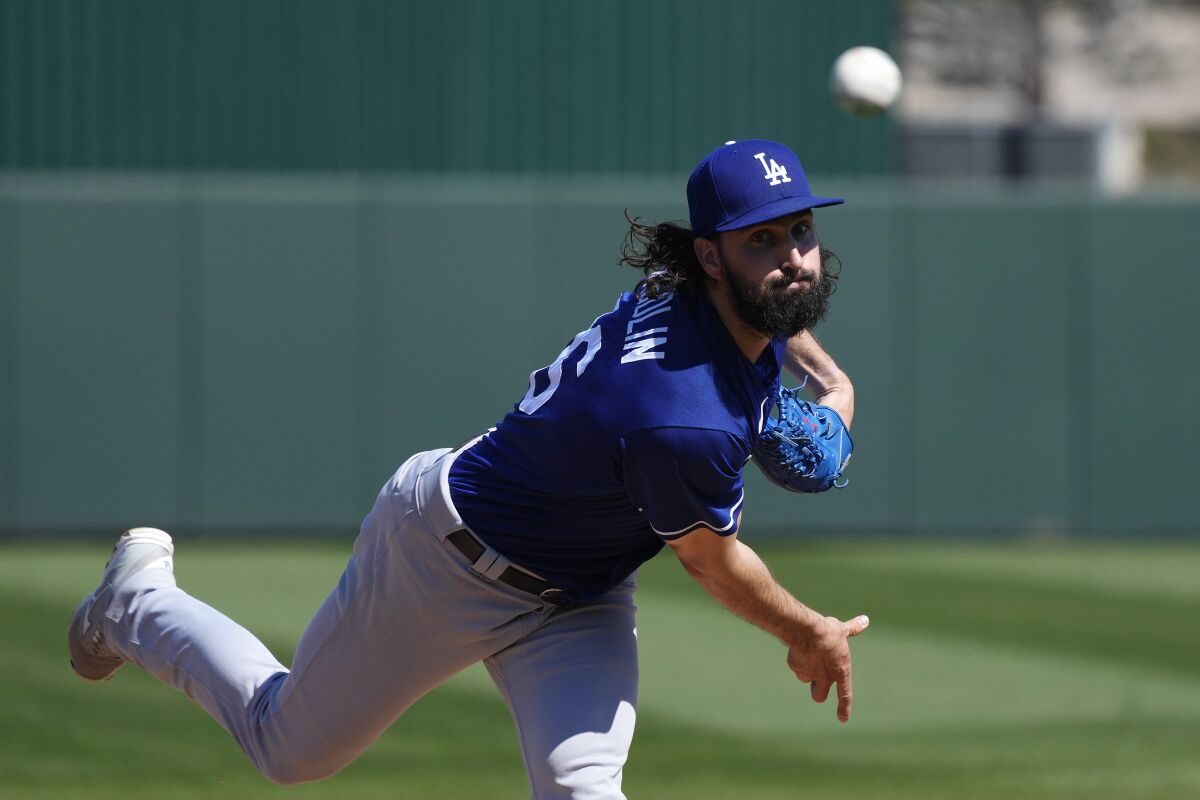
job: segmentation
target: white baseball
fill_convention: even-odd
[[[859,46],[850,49],[841,54],[835,62],[831,72],[831,90],[835,98],[845,111],[856,116],[868,116],[880,113],[891,105],[899,94],[902,83],[901,73],[895,61],[885,52],[875,47]]]

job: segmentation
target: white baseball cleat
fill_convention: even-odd
[[[73,669],[83,680],[102,681],[111,677],[125,662],[122,658],[106,646],[101,622],[111,603],[115,590],[134,574],[151,567],[173,571],[173,546],[171,536],[164,531],[152,528],[134,528],[122,533],[109,558],[100,585],[80,603],[71,620],[68,631],[68,644]]]

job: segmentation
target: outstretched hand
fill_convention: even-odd
[[[849,638],[858,635],[869,626],[868,616],[860,615],[849,621],[843,622],[834,617],[824,617],[803,641],[790,645],[788,653],[788,665],[800,680],[809,683],[812,697],[815,702],[822,703],[827,699],[832,686],[836,685],[838,698],[837,715],[840,722],[845,723],[850,719],[852,690]]]

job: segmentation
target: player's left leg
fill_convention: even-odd
[[[354,759],[418,698],[451,675],[503,649],[546,621],[548,610],[534,596],[479,578],[459,551],[441,541],[433,529],[445,518],[428,519],[430,496],[440,491],[439,475],[446,449],[415,455],[388,481],[363,525],[345,571],[302,637],[290,673],[247,629],[177,587],[173,573],[173,543],[165,532],[139,529],[122,538],[98,588],[79,606],[67,636],[75,671],[89,680],[103,680],[127,660],[188,695],[224,726],[258,769],[273,782],[289,784],[326,778]]]
[[[535,800],[625,800],[621,788],[622,772],[632,740],[636,713],[638,671],[632,578],[595,603],[559,610],[534,632],[484,662],[513,713]]]

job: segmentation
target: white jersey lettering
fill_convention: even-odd
[[[625,355],[621,358],[620,363],[625,364],[648,359],[663,359],[666,353],[651,349],[667,342],[667,337],[654,337],[652,338],[641,338],[624,344]]]
[[[654,328],[638,331],[631,333],[627,336],[625,341],[628,342],[647,336],[660,333],[665,333],[668,331],[668,327],[663,327],[659,328]]]
[[[521,412],[532,415],[550,399],[558,388],[562,379],[564,362],[577,347],[586,344],[586,349],[576,366],[575,374],[580,377],[602,346],[601,328],[594,326],[576,335],[573,339],[561,352],[554,362],[546,369],[548,384],[541,392],[535,392],[536,378],[541,369],[530,374],[528,391],[518,407]]]
[[[621,365],[649,359],[661,359],[665,357],[665,352],[653,349],[668,342],[665,335],[655,336],[668,333],[668,326],[634,329],[648,319],[671,310],[671,303],[674,298],[673,293],[666,293],[656,299],[644,298],[638,301],[626,329],[627,333],[623,347],[625,353],[620,360]]]

